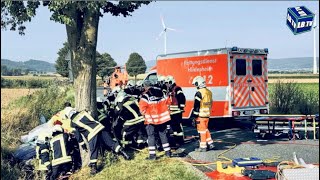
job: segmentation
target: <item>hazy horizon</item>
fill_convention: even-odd
[[[313,12],[318,11],[319,1],[265,1],[261,2],[253,1],[224,1],[156,1],[147,6],[143,6],[132,14],[132,17],[115,17],[105,13],[101,19],[99,25],[97,50],[101,53],[109,53],[115,60],[118,64],[123,65],[127,60],[131,52],[138,52],[147,61],[154,60],[157,55],[164,53],[164,47],[163,36],[159,40],[155,40],[163,28],[160,19],[160,15],[164,15],[164,21],[167,27],[178,29],[179,32],[168,31],[167,53],[183,52],[235,46],[249,48],[269,48],[269,58],[275,59],[305,57],[313,57],[313,32],[309,32],[298,35],[294,35],[289,29],[286,24],[286,15],[288,7],[300,6],[305,6]],[[1,30],[1,58],[16,61],[25,61],[30,59],[41,60],[54,63],[58,56],[57,52],[61,48],[66,40],[66,34],[65,25],[60,24],[49,20],[51,14],[47,8],[41,6],[37,11],[37,15],[33,18],[31,22],[26,23],[26,36],[20,36],[17,32]],[[319,36],[316,43],[319,48]],[[315,34],[319,35],[318,28]],[[319,51],[317,55],[319,58]]]

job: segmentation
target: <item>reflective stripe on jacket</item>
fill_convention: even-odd
[[[171,116],[172,115],[175,114],[182,113],[185,106],[186,100],[185,95],[184,95],[182,90],[180,86],[175,85],[172,89],[171,91],[172,95],[170,96],[172,100],[172,101],[169,107]]]
[[[37,170],[42,170],[40,171],[44,170],[42,171],[48,170],[48,166],[52,163],[50,163],[49,153],[50,153],[49,149],[50,149],[48,144],[38,144],[37,142],[36,149],[36,158],[38,161],[39,162]]]
[[[139,102],[139,106],[141,114],[145,115],[145,124],[162,124],[170,120],[170,113],[168,107],[171,103],[171,99],[165,96],[163,96],[163,94],[161,90],[149,89],[149,91],[142,95],[142,97]]]
[[[50,145],[52,152],[52,166],[56,166],[61,164],[68,163],[72,161],[72,159],[70,155],[71,150],[69,145],[68,142],[68,135],[64,133],[62,133],[55,135],[50,141]]]
[[[104,129],[104,126],[93,118],[92,116],[85,111],[80,112],[72,116],[72,127],[75,127],[78,131],[79,133],[83,134],[85,138],[89,141],[102,130]],[[83,141],[79,139],[78,140],[80,144]]]
[[[209,89],[205,88],[200,88],[202,89],[198,89],[197,93],[195,94],[195,98],[193,114],[197,117],[203,117],[205,118],[210,117],[212,105],[212,93]]]

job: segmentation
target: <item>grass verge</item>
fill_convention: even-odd
[[[95,180],[107,179],[114,180],[124,180],[128,179],[137,180],[146,180],[144,179],[153,180],[181,179],[186,180],[198,180],[203,179],[200,174],[184,164],[182,161],[176,158],[170,158],[162,157],[155,161],[144,160],[148,155],[147,149],[145,149],[140,152],[134,154],[134,159],[130,161],[127,161],[121,158],[119,160],[115,160],[110,153],[107,153],[106,158],[104,163],[104,167],[97,175],[90,177],[90,168],[84,168],[76,174],[72,175],[70,179],[77,180],[84,180],[88,179]],[[158,156],[162,156],[164,153],[158,153]],[[100,161],[100,168],[102,166]]]

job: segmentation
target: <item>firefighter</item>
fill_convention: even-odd
[[[139,94],[138,97],[138,102],[139,102],[143,92],[144,92],[143,82],[144,81],[141,80],[137,81],[135,89],[136,87],[137,91],[137,94]]]
[[[70,107],[66,107],[65,111],[66,115],[71,121],[71,125],[76,129],[75,133],[78,141],[84,150],[88,150],[82,138],[82,136],[88,141],[90,150],[90,161],[91,173],[92,175],[97,173],[97,168],[98,146],[98,142],[103,142],[104,145],[112,149],[116,153],[122,155],[125,159],[129,160],[130,158],[123,150],[123,149],[118,142],[113,141],[109,132],[105,130],[104,126],[93,118],[90,114],[85,111],[78,112],[74,109]]]
[[[149,156],[148,159],[151,160],[156,160],[156,148],[155,133],[159,133],[162,145],[163,148],[167,157],[171,157],[171,151],[166,132],[167,130],[166,122],[170,121],[170,114],[168,108],[169,103],[170,105],[170,100],[168,97],[164,96],[161,90],[160,91],[153,88],[150,81],[146,80],[144,84],[145,91],[142,96],[139,103],[140,112],[145,118],[146,129],[148,137]]]
[[[120,92],[117,97],[116,100],[116,113],[115,113],[117,118],[113,124],[114,133],[116,138],[124,145],[131,144],[135,143],[138,147],[143,147],[143,145],[146,141],[145,137],[144,139],[144,134],[142,130],[144,129],[144,118],[140,113],[138,104],[137,99],[133,98],[129,96],[124,92]]]
[[[72,148],[71,154],[72,158],[73,165],[72,167],[73,171],[79,170],[82,166],[81,156],[79,144],[73,133],[73,129],[71,127],[71,120],[65,117],[64,112],[64,110],[61,110],[53,116],[52,117],[49,121],[49,124],[52,124],[52,126],[56,123],[62,123],[62,125],[61,125],[64,131],[64,132],[69,134],[69,143],[71,144]],[[65,102],[64,107],[71,107],[71,103],[69,102]]]
[[[59,121],[56,121],[52,132],[52,138],[50,141],[50,147],[52,151],[52,174],[51,179],[53,180],[57,179],[60,175],[65,175],[69,172],[71,171],[72,165],[71,149],[72,149],[71,145],[68,140],[69,137],[68,134],[64,133],[64,131],[61,125],[63,124]]]
[[[167,95],[168,88],[166,84],[166,76],[158,75],[157,79],[157,83],[158,87],[160,87],[165,95],[166,93]]]
[[[46,175],[45,179],[48,180],[50,179],[52,171],[52,166],[50,160],[50,148],[49,139],[51,136],[51,134],[47,133],[40,133],[38,136],[36,143],[36,159],[38,162],[38,169],[36,170],[43,171],[44,171]]]
[[[136,88],[134,82],[131,80],[129,81],[128,82],[125,88],[124,87],[124,92],[128,95],[136,99],[138,99],[139,95],[140,95],[140,91]]]
[[[173,146],[178,147],[184,143],[184,134],[182,126],[182,114],[184,111],[186,100],[185,96],[181,88],[182,87],[177,86],[175,82],[175,80],[173,76],[167,76],[166,81],[168,85],[168,94],[171,99],[171,103],[169,107],[170,111],[171,121],[168,122],[170,122],[170,126],[173,132],[173,140],[174,138]]]
[[[110,132],[111,130],[111,122],[108,118],[107,109],[105,107],[104,102],[105,102],[101,97],[97,97],[97,106],[98,120],[106,129],[106,130]]]
[[[108,85],[107,80],[105,80],[103,86],[103,95],[106,97],[108,94]]]
[[[196,151],[201,152],[205,152],[208,150],[212,150],[214,149],[213,140],[211,139],[211,135],[209,130],[208,129],[208,124],[212,106],[212,92],[208,89],[206,88],[206,84],[204,78],[200,76],[198,76],[193,79],[192,84],[197,87],[197,91],[195,95],[194,106],[192,114],[191,120],[193,123],[197,128],[197,130],[200,135],[200,147],[196,149]]]

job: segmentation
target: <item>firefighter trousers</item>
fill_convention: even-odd
[[[200,148],[207,148],[207,143],[208,145],[213,143],[213,140],[211,139],[211,135],[209,130],[208,129],[209,118],[203,118],[199,117],[196,119],[197,123],[197,130],[200,135]]]
[[[170,125],[173,132],[173,139],[175,144],[173,145],[179,144],[180,144],[180,145],[184,143],[184,135],[183,128],[181,122],[182,124],[182,113],[178,113],[176,114],[172,114],[171,116]]]
[[[121,147],[118,142],[113,141],[113,140],[111,137],[111,136],[108,131],[102,130],[89,141],[90,155],[90,165],[96,165],[98,156],[98,151],[99,149],[98,142],[102,142],[106,147],[108,147],[117,153],[120,151]]]
[[[57,165],[52,167],[52,172],[50,180],[55,180],[61,175],[63,175],[71,170],[72,166],[72,164],[70,161],[69,163],[65,163]]]
[[[71,154],[73,165],[72,169],[73,171],[77,171],[77,170],[81,169],[82,165],[82,162],[81,157],[79,144],[77,140],[74,136],[70,136],[70,144],[72,148]]]
[[[124,126],[121,132],[122,136],[121,142],[124,143],[132,143],[135,138],[138,140],[143,140],[139,133],[141,133],[140,130],[140,129],[144,128],[144,123],[142,122],[140,123],[128,126],[126,125]]]
[[[148,137],[148,142],[149,154],[151,155],[155,155],[156,153],[156,142],[155,135],[158,134],[160,134],[159,135],[164,151],[170,151],[170,147],[167,136],[167,127],[166,123],[158,125],[148,124],[146,127],[146,129]]]

